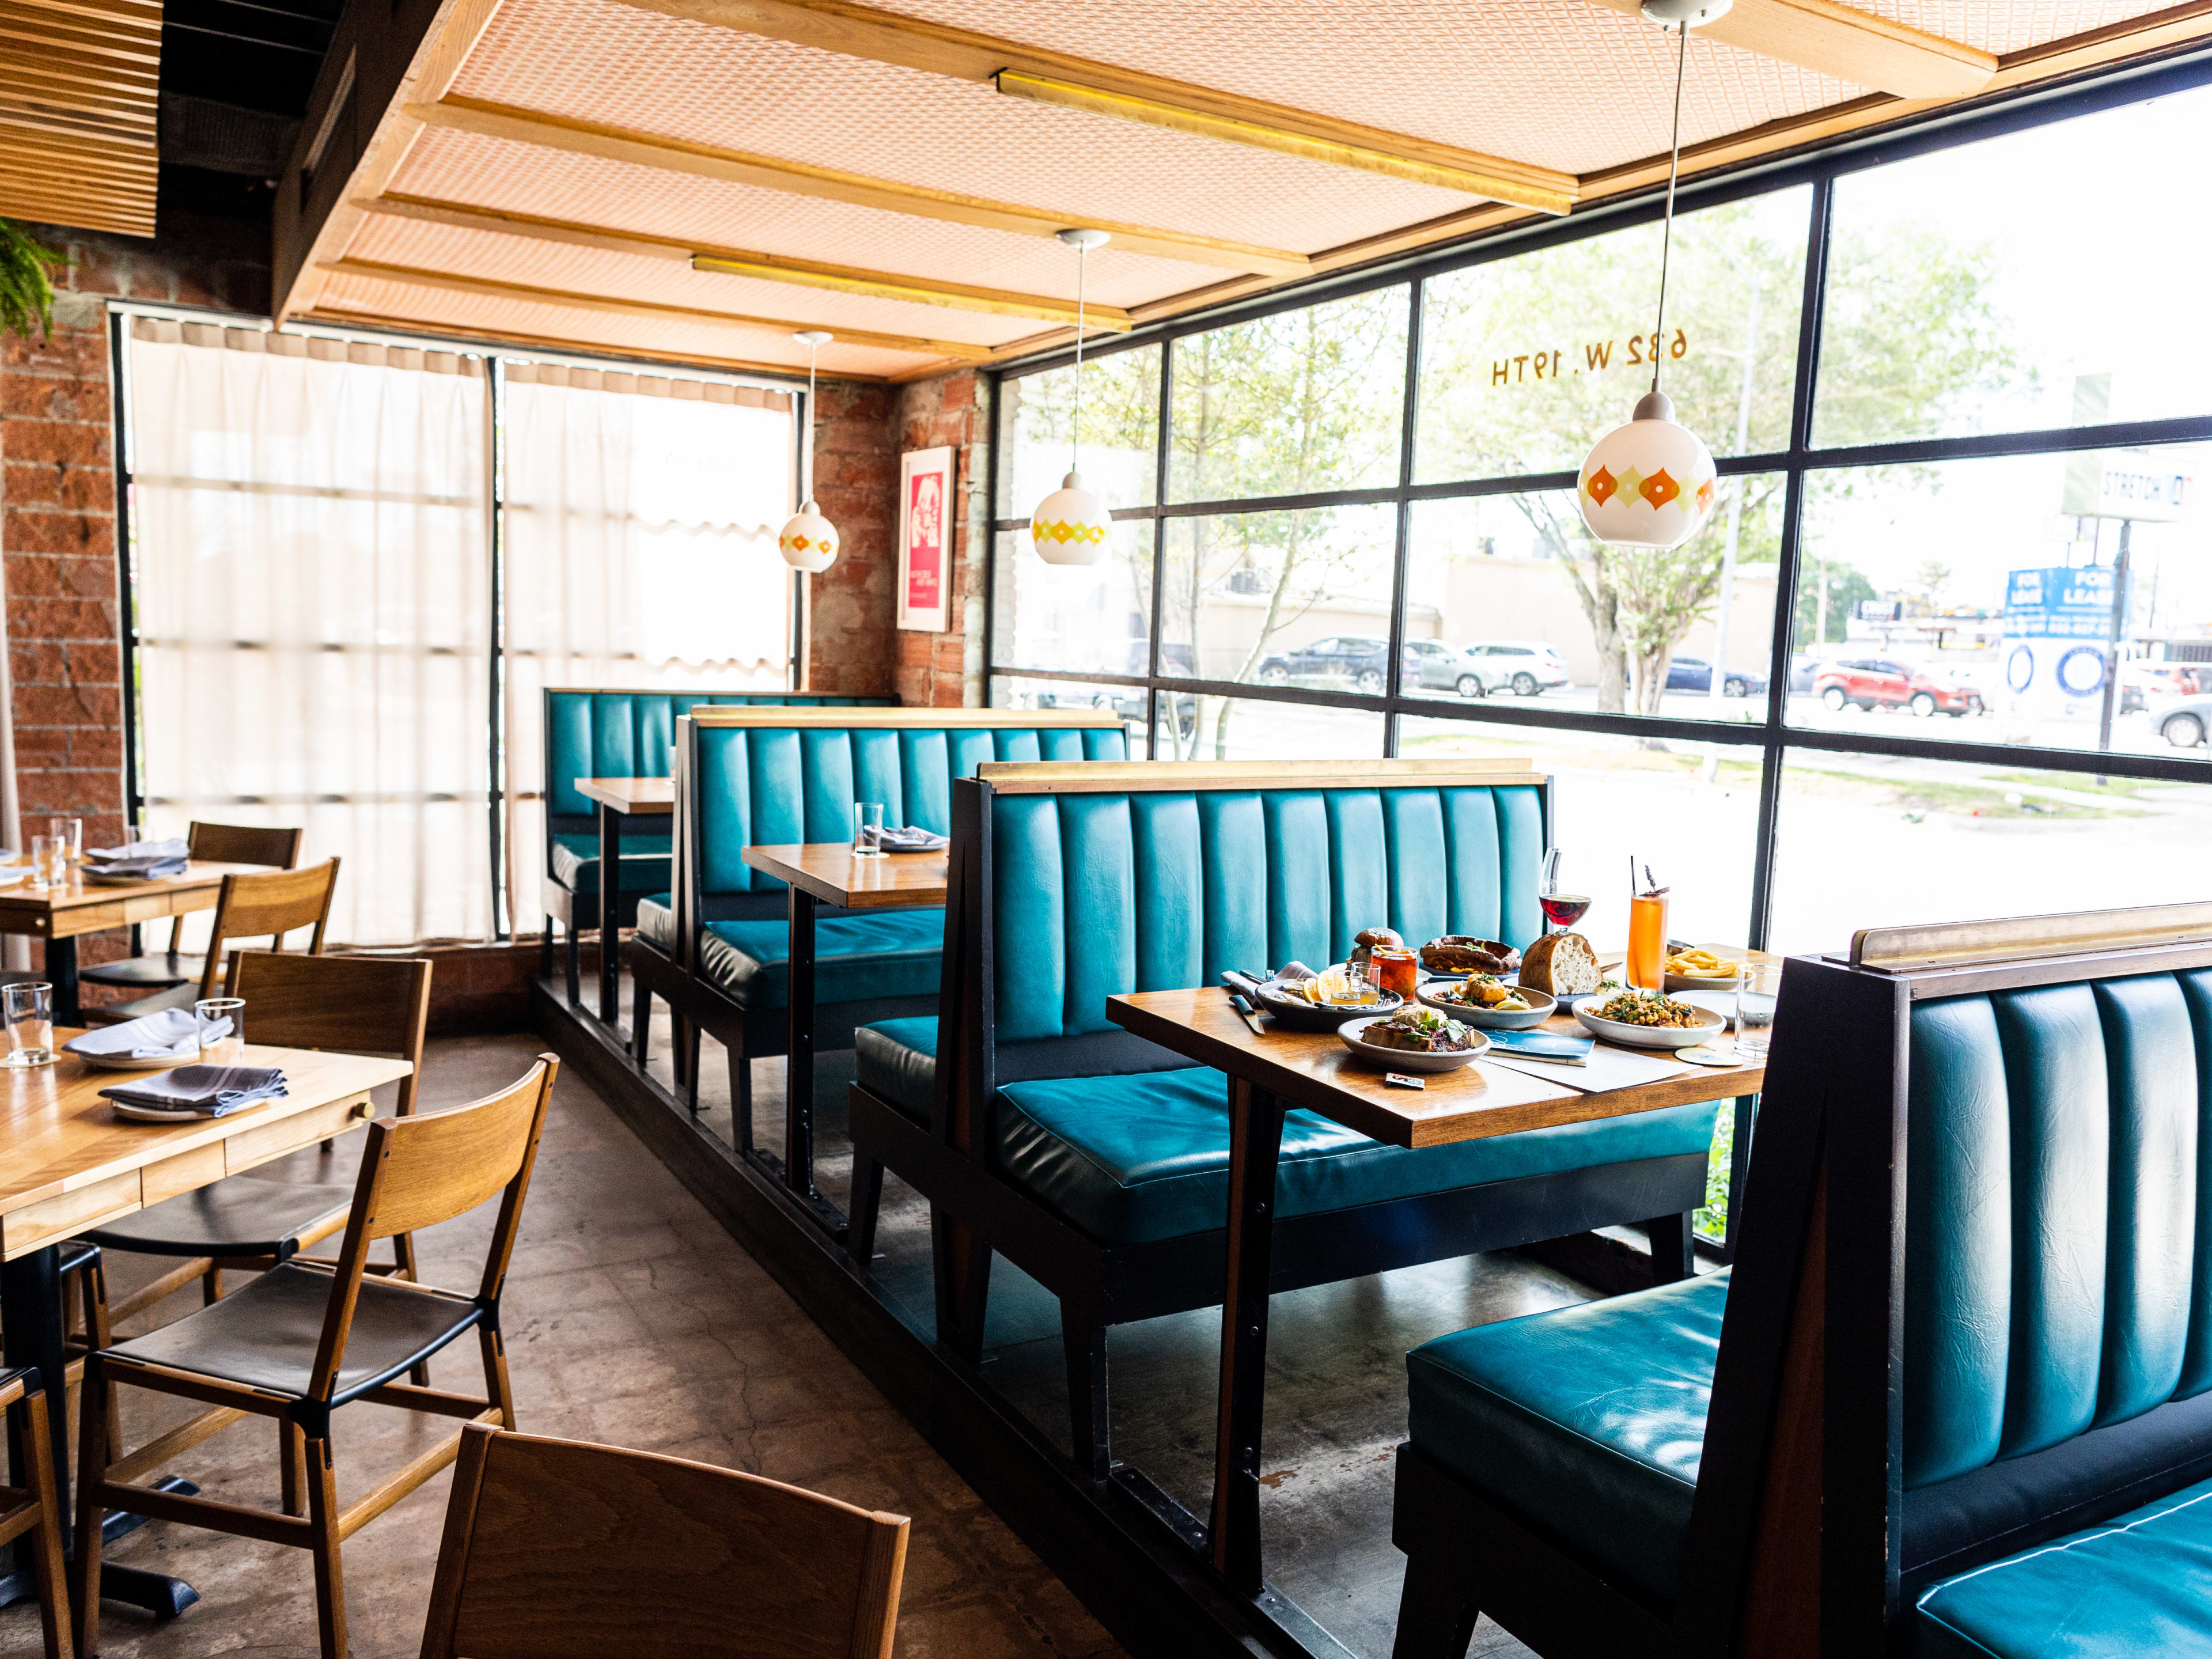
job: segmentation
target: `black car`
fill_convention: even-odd
[[[1671,691],[1710,692],[1713,668],[1707,659],[1679,654],[1671,659],[1665,690]],[[1744,697],[1755,693],[1763,693],[1769,688],[1766,676],[1749,670],[1725,670],[1722,688],[1724,696]]]
[[[1267,656],[1257,669],[1260,684],[1278,687],[1294,680],[1348,681],[1356,690],[1370,695],[1380,695],[1387,689],[1389,639],[1378,636],[1344,635],[1324,638],[1302,647]],[[1403,682],[1409,685],[1419,682],[1421,666],[1414,651],[1407,650]]]

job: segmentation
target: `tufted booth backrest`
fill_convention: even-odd
[[[1905,1303],[1904,1485],[1920,1488],[2133,1418],[2212,1388],[2212,968],[1941,998],[1915,1004],[1911,1019]]]
[[[1110,994],[1211,985],[1224,969],[1255,970],[1299,960],[1316,969],[1346,957],[1360,930],[1387,923],[1415,944],[1451,932],[1527,945],[1541,929],[1534,895],[1549,829],[1544,780],[1522,773],[1496,783],[1389,773],[1390,763],[1344,763],[1335,787],[1319,768],[1281,787],[1254,787],[1254,778],[1194,787],[1172,763],[1146,768],[1158,777],[1116,793],[1022,793],[995,789],[990,802],[990,859],[986,881],[995,968],[995,1036],[1000,1043],[1114,1030],[1103,1005]]]
[[[545,793],[549,818],[591,816],[594,805],[574,788],[577,777],[664,777],[671,775],[675,720],[694,706],[896,707],[895,698],[839,697],[779,693],[712,693],[658,690],[556,690],[545,692]]]
[[[777,725],[768,714],[743,724],[696,723],[690,784],[697,831],[696,891],[702,900],[760,892],[781,893],[786,884],[744,864],[746,846],[850,840],[855,801],[883,802],[887,823],[949,833],[951,780],[974,775],[980,764],[995,760],[1082,762],[1127,760],[1127,729],[1111,712],[1038,715],[1031,722],[998,711],[900,710],[900,720],[872,721],[864,712],[831,724],[826,718]]]

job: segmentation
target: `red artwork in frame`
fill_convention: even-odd
[[[901,466],[897,627],[922,631],[944,631],[949,627],[949,592],[951,574],[955,452],[951,446],[903,453]]]

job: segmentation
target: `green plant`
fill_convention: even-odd
[[[27,335],[34,320],[43,338],[50,337],[54,292],[47,268],[65,265],[65,257],[38,243],[14,222],[0,218],[0,334]]]

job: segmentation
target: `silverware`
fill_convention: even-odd
[[[1232,1006],[1255,1036],[1266,1036],[1266,1028],[1260,1024],[1257,1013],[1253,1006],[1243,995],[1232,991],[1230,997]]]

